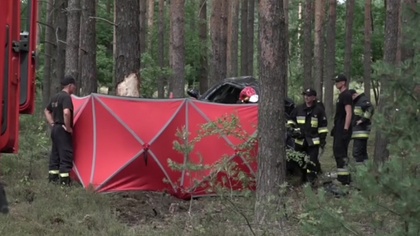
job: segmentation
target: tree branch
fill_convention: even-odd
[[[117,26],[119,25],[117,24],[115,24],[115,23],[108,20],[104,18],[98,17],[89,16],[89,19],[96,19],[104,21],[112,25]]]

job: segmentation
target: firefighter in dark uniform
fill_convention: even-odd
[[[351,139],[352,125],[351,124],[353,111],[352,110],[353,103],[352,96],[349,91],[347,85],[347,79],[344,75],[340,74],[334,78],[336,88],[340,91],[336,105],[334,120],[334,125],[331,134],[334,138],[333,143],[333,153],[336,161],[337,173],[337,180],[345,185],[350,184],[351,178],[348,168],[348,149],[349,143]]]
[[[73,145],[72,141],[73,123],[73,105],[71,97],[76,88],[76,83],[74,78],[70,76],[66,76],[61,82],[63,89],[51,98],[50,102],[47,106],[44,111],[46,119],[51,126],[51,132],[52,146],[49,164],[49,181],[54,183],[58,182],[63,185],[70,185],[70,172],[73,166]]]
[[[353,89],[348,90],[352,96],[353,100],[353,117],[352,122],[353,126],[352,130],[353,148],[353,156],[357,165],[363,164],[368,158],[367,148],[367,144],[371,128],[371,118],[374,112],[374,108],[364,93],[359,94]]]
[[[316,98],[317,94],[315,90],[311,89],[306,89],[302,94],[304,97],[305,103],[298,106],[294,109],[287,123],[289,129],[293,129],[292,133],[295,139],[295,151],[305,153],[309,158],[309,162],[306,163],[306,181],[312,183],[316,180],[318,172],[320,174],[321,168],[318,157],[319,153],[319,147],[324,148],[328,131],[327,126],[327,119],[323,107],[319,105]]]

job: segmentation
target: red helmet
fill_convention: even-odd
[[[254,88],[247,86],[240,92],[239,98],[241,102],[250,102],[254,103],[258,101],[258,96]]]

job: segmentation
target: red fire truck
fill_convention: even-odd
[[[35,76],[36,50],[37,12],[38,0],[28,0],[24,3],[20,0],[1,0],[0,13],[0,96],[1,102],[0,115],[1,119],[0,134],[0,153],[17,153],[19,149],[19,114],[33,114],[35,106]],[[3,188],[0,183],[0,212],[7,213],[7,203]]]

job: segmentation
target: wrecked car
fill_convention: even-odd
[[[220,82],[214,85],[204,93],[200,95],[197,89],[191,89],[187,91],[188,95],[197,99],[200,100],[218,103],[231,104],[235,104],[242,103],[240,99],[241,92],[244,88],[248,87],[252,87],[258,95],[260,92],[259,83],[254,77],[250,76],[244,76],[242,77],[237,77],[227,78]],[[288,117],[291,113],[295,107],[295,103],[289,98],[285,98],[285,109],[286,117]]]

